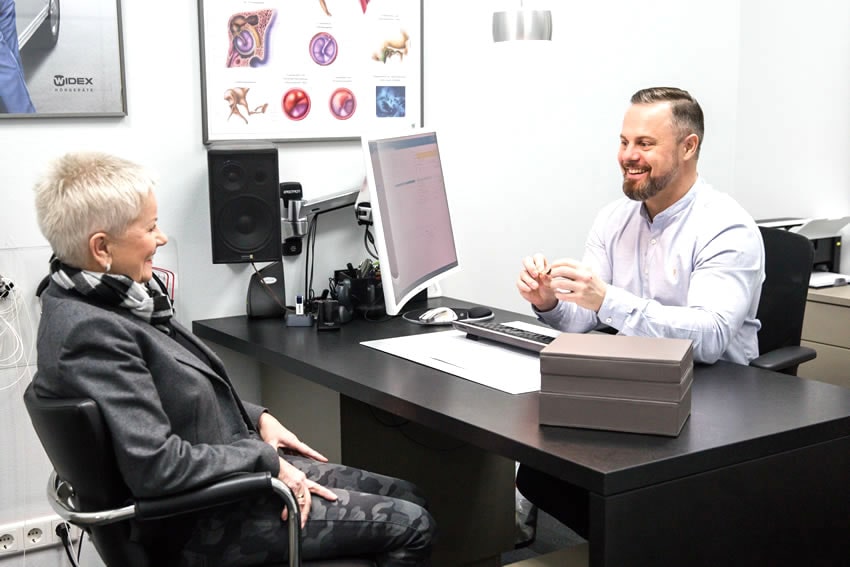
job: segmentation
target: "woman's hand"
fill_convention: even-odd
[[[299,507],[301,518],[300,524],[303,530],[308,518],[312,503],[312,495],[315,494],[330,501],[336,501],[337,497],[335,493],[311,480],[307,479],[304,473],[280,457],[280,471],[277,477],[291,489]],[[282,521],[287,521],[288,517],[288,511],[285,506],[281,515]]]
[[[259,432],[262,439],[276,449],[281,449],[313,459],[322,462],[327,462],[327,458],[304,443],[299,440],[297,436],[285,427],[273,416],[270,413],[266,412],[259,417]]]

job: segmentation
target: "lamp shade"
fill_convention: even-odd
[[[493,12],[493,40],[497,42],[517,40],[551,40],[552,32],[552,24],[551,11],[547,10],[522,10],[497,12]]]

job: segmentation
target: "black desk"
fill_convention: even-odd
[[[336,333],[284,327],[279,320],[251,320],[240,316],[193,322],[193,331],[200,337],[325,386],[355,400],[377,407],[488,451],[530,465],[591,491],[590,562],[591,567],[642,565],[843,565],[850,556],[850,389],[727,363],[695,367],[691,416],[678,438],[538,426],[537,394],[511,395],[359,345],[361,341],[441,330],[408,323],[398,318],[383,323],[351,322]],[[496,309],[496,321],[532,319]],[[450,305],[469,305],[446,300]]]

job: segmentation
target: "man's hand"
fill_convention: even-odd
[[[555,297],[559,300],[572,302],[584,308],[597,312],[603,303],[608,286],[587,266],[574,259],[560,259],[551,264],[547,283]]]
[[[558,299],[549,285],[550,279],[548,262],[542,254],[538,253],[523,259],[523,268],[520,272],[516,285],[522,297],[534,305],[539,311],[548,311],[554,308],[557,304]]]

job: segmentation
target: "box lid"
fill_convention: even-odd
[[[679,382],[693,365],[693,349],[691,340],[602,334],[598,333],[562,333],[539,353],[541,373],[591,377],[630,379],[650,381]]]

